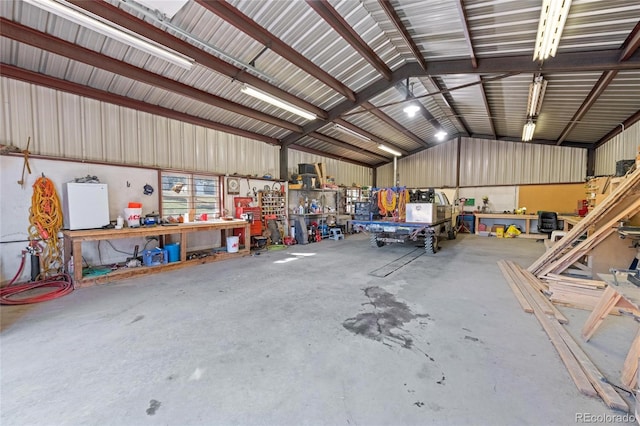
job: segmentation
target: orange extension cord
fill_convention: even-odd
[[[37,179],[33,186],[32,205],[30,209],[30,224],[28,229],[30,245],[39,252],[40,268],[39,281],[23,284],[13,285],[24,265],[25,255],[24,251],[20,270],[9,286],[0,289],[0,304],[7,305],[27,304],[40,302],[63,296],[74,290],[70,277],[66,274],[61,273],[62,269],[62,258],[58,234],[63,224],[63,216],[59,198],[52,180],[43,177]],[[14,297],[17,295],[44,287],[49,287],[55,290],[33,296]]]

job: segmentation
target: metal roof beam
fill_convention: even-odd
[[[619,71],[608,71],[603,73],[592,89],[567,125],[561,133],[556,143],[557,145],[561,145],[576,125],[584,116],[594,104],[602,93],[603,93],[616,76]]]
[[[400,34],[418,62],[421,68],[426,72],[427,70],[427,64],[422,53],[409,33],[403,23],[401,19],[391,4],[391,2],[387,0],[378,0],[379,5],[385,12]]]
[[[486,111],[492,133],[494,139],[497,138],[497,133],[496,131],[494,117],[491,111],[490,105],[489,105],[484,86],[483,81],[481,76],[479,76],[480,86],[480,90],[482,97],[483,103],[485,107],[485,111]]]
[[[445,131],[442,125],[437,118],[432,115],[428,110],[420,101],[416,100],[415,104],[420,108],[420,113],[426,121],[427,120],[437,131]],[[415,99],[413,95],[409,89],[403,84],[397,83],[394,87],[406,100]]]
[[[390,80],[392,71],[384,62],[346,21],[331,5],[327,0],[306,0],[307,4],[319,15],[348,43],[387,80]]]
[[[345,85],[316,65],[311,61],[264,28],[260,26],[253,20],[225,1],[213,0],[195,0],[206,9],[215,14],[246,34],[258,41],[276,53],[317,79],[344,96],[349,100],[353,102],[356,98],[354,92]]]
[[[351,159],[341,156],[332,154],[311,148],[295,144],[291,144],[288,148],[312,154],[334,159],[341,161],[350,163],[367,168],[377,167],[373,165],[367,163],[363,163],[356,160]],[[385,163],[389,162],[388,159]]]
[[[252,109],[242,105],[212,94],[134,66],[119,60],[105,56],[94,51],[0,17],[0,26],[2,30],[2,36],[54,53],[79,62],[89,65],[141,82],[167,90],[216,107],[220,108],[294,132],[302,132],[302,127],[289,122]]]
[[[384,144],[400,152],[405,156],[409,153],[407,151],[395,145],[390,142],[386,141],[371,133],[343,119],[339,118],[333,122],[369,138],[373,142],[380,144]]]
[[[399,123],[385,113],[379,109],[373,104],[367,101],[361,105],[369,110],[367,111],[372,114],[385,123],[396,130],[409,138],[420,145],[425,147],[429,147],[431,145],[429,143],[423,140],[416,135],[410,131],[404,126]]]
[[[389,162],[390,159],[373,152],[357,146],[346,143],[336,139],[317,132],[311,132],[308,136],[339,147],[345,149],[358,152],[369,157],[385,162]]]
[[[623,44],[623,51],[621,55],[619,60],[622,62],[628,60],[637,50],[640,45],[640,22],[638,22],[627,38]]]
[[[639,121],[640,121],[640,110],[631,116],[618,125],[594,144],[594,149],[599,147],[631,126]]]
[[[233,65],[143,20],[139,19],[123,10],[104,1],[68,0],[73,4],[107,20],[192,58],[198,63],[238,81],[245,83],[271,94],[298,107],[313,113],[323,118],[327,117],[326,111],[273,85],[244,70]]]
[[[475,68],[478,66],[470,34],[468,22],[468,18],[466,12],[463,0],[458,0],[456,3],[460,17],[462,25],[463,32],[470,51],[470,57],[473,68]]]
[[[240,136],[274,145],[280,145],[278,140],[264,135],[240,129],[163,107],[93,88],[20,68],[6,64],[2,64],[2,76],[30,83],[73,94],[124,107],[129,108],[164,117],[185,122],[223,132]]]

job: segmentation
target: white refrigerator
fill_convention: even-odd
[[[110,223],[109,215],[108,189],[107,184],[93,183],[80,183],[70,182],[63,185],[63,204],[64,228],[72,230],[101,228]]]

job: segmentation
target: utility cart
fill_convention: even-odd
[[[449,203],[445,194],[440,192],[436,192],[428,198],[429,202],[406,203],[406,219],[402,221],[379,219],[362,220],[357,218],[351,222],[353,230],[366,232],[370,233],[370,242],[373,247],[382,247],[387,244],[394,243],[403,243],[419,241],[423,241],[425,250],[429,254],[434,254],[439,250],[438,242],[440,238],[456,239],[456,231],[452,223],[452,207]]]

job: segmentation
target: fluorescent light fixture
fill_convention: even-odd
[[[365,141],[370,141],[372,140],[368,137],[363,135],[357,132],[339,124],[334,124],[334,128],[339,131]]]
[[[530,84],[529,89],[529,93],[527,111],[527,115],[531,117],[539,115],[543,98],[546,90],[547,82],[542,75],[539,75],[534,78],[534,81]]]
[[[414,104],[411,104],[406,107],[405,107],[403,111],[410,117],[414,117],[417,112],[419,111],[420,107]]]
[[[401,156],[402,154],[399,152],[383,144],[381,144],[377,147],[380,149],[392,154],[397,157]]]
[[[316,115],[290,104],[259,90],[245,84],[242,88],[241,92],[256,98],[280,108],[300,116],[308,120],[314,120],[318,117]]]
[[[193,59],[187,57],[134,33],[128,33],[125,29],[104,23],[100,18],[66,2],[49,0],[24,0],[25,2],[55,15],[63,18],[108,37],[117,40],[161,59],[188,70],[192,69],[193,63]]]
[[[544,0],[541,11],[536,41],[533,60],[538,59],[542,61],[546,59],[550,56],[555,56],[569,11],[571,4],[571,0]]]
[[[532,121],[534,120],[529,119],[523,128],[522,139],[522,141],[527,142],[532,140],[534,131],[536,126],[536,124]]]
[[[446,131],[442,130],[441,130],[435,134],[435,136],[439,141],[443,141],[445,137],[448,133]]]

